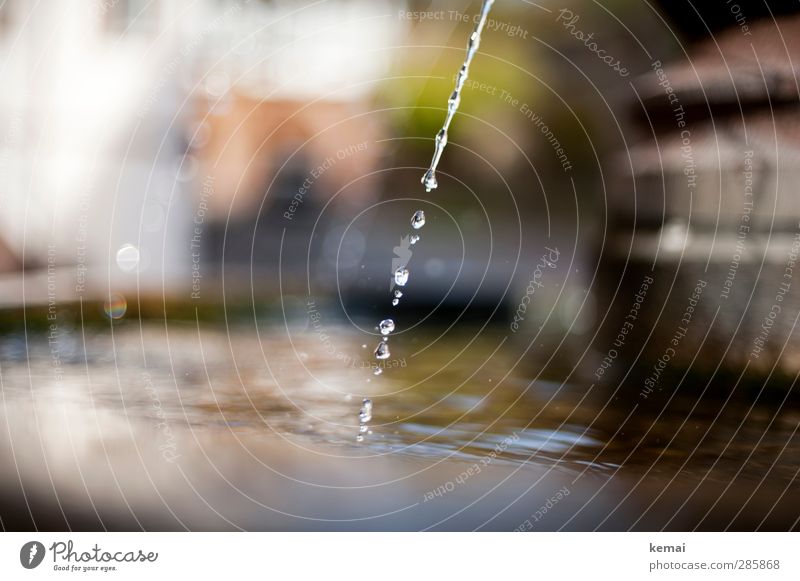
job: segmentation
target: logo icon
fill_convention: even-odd
[[[42,543],[35,541],[24,543],[20,551],[20,561],[23,567],[27,569],[33,569],[40,565],[45,556],[45,548]]]
[[[393,248],[394,254],[395,255],[392,260],[392,275],[390,285],[390,292],[394,289],[396,285],[394,277],[395,272],[399,269],[407,266],[412,256],[410,236],[406,235],[400,239],[400,245]]]

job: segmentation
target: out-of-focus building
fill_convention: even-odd
[[[740,383],[744,372],[760,377],[768,375],[776,385],[787,385],[800,367],[800,356],[795,339],[800,303],[800,285],[796,279],[800,237],[800,206],[796,192],[800,146],[800,117],[797,112],[800,17],[796,5],[777,5],[774,13],[763,2],[740,2],[732,12],[710,3],[700,15],[682,11],[664,1],[664,8],[692,39],[685,58],[671,62],[654,62],[649,72],[636,80],[638,99],[630,104],[640,122],[640,140],[619,156],[622,179],[609,201],[614,225],[603,264],[606,281],[604,300],[618,292],[604,338],[611,345],[632,306],[641,304],[635,326],[626,338],[625,365],[616,365],[614,378],[625,374],[646,398],[674,380],[714,377],[726,390]]]
[[[262,214],[285,210],[312,170],[344,150],[348,162],[333,164],[317,182],[305,203],[325,204],[326,197],[370,171],[377,157],[381,125],[367,115],[371,94],[388,69],[398,21],[389,17],[399,3],[386,1],[274,2],[259,0],[220,1],[74,0],[45,4],[6,0],[0,9],[0,187],[0,268],[15,269],[24,265],[30,281],[35,271],[58,270],[58,300],[105,297],[110,292],[138,292],[186,296],[196,278],[198,247],[203,265],[222,258],[221,243],[228,236],[226,260],[249,265],[254,234],[279,245],[281,233],[254,228]],[[45,300],[45,285],[27,284],[26,301]],[[347,194],[357,203],[375,194],[365,188],[350,187]],[[13,274],[2,282],[13,291],[19,276]],[[13,304],[23,299],[13,292],[5,300]]]

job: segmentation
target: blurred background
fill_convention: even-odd
[[[799,4],[748,0],[691,2],[496,0],[439,165],[439,188],[428,193],[421,184],[481,2],[430,0],[70,0],[38,3],[0,0],[0,386],[3,396],[0,437],[0,522],[7,529],[571,529],[796,529],[800,518],[796,497],[799,414],[793,392],[800,361],[794,332],[800,313],[800,283],[793,281],[800,244],[800,207],[796,194]],[[391,317],[397,325],[387,360],[374,360],[378,321]],[[391,275],[400,265],[412,273],[395,307]],[[372,422],[358,421],[363,397],[375,402]],[[419,209],[427,215],[424,229],[411,231],[409,218]]]

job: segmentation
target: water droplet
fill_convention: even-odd
[[[415,234],[416,235],[412,235],[410,239],[410,245],[414,245],[415,244],[420,240],[420,236]]]
[[[381,321],[379,325],[380,331],[382,335],[388,335],[393,332],[395,328],[395,322],[391,319],[386,319]]]
[[[395,306],[397,306],[399,304],[399,300],[398,298],[394,298],[392,301],[392,305]]]
[[[360,434],[356,436],[356,441],[358,442],[362,442],[364,439],[364,437]]]
[[[375,357],[380,360],[384,360],[390,358],[390,353],[388,345],[385,341],[382,341],[375,350]]]
[[[394,282],[399,286],[405,286],[408,280],[409,276],[409,272],[406,268],[400,267],[395,271],[394,276]]]
[[[411,220],[411,224],[414,229],[418,229],[422,228],[425,224],[426,218],[423,210],[419,210],[414,213]]]
[[[360,411],[359,416],[360,423],[364,424],[370,421],[372,417],[373,404],[371,400],[365,397],[362,401],[362,406]]]
[[[366,433],[368,430],[369,429],[367,425],[365,424],[363,424],[359,426],[359,432],[362,433]]]
[[[377,376],[377,375],[381,375],[383,373],[383,369],[380,367],[375,367],[373,371],[373,374]]]
[[[394,297],[399,299],[400,298],[404,295],[403,294],[401,290],[397,289],[394,292]]]
[[[362,348],[365,349],[367,348],[367,344],[362,344]]]
[[[427,192],[437,188],[438,184],[435,174],[434,170],[428,169],[422,179],[422,182]]]
[[[131,244],[125,244],[120,247],[116,255],[116,260],[118,267],[123,271],[128,272],[137,268],[140,258],[140,253],[137,247]]]

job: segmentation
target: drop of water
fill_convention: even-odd
[[[419,210],[414,213],[411,220],[411,224],[414,229],[418,229],[422,228],[425,224],[426,220],[424,211]],[[419,238],[417,235],[417,241]],[[416,241],[414,240],[412,244]]]
[[[403,296],[403,294],[401,290],[397,289],[394,292],[394,297],[398,298],[398,299]]]
[[[392,305],[395,306],[397,306],[399,304],[399,300],[398,298],[394,298],[392,301]]]
[[[427,192],[429,192],[434,189],[438,188],[438,183],[435,175],[435,171],[431,169],[427,170],[422,179],[422,182]]]
[[[399,286],[405,286],[408,280],[409,276],[409,272],[406,268],[400,267],[395,271],[394,275],[394,279],[395,283]]]
[[[368,430],[369,429],[367,425],[365,424],[363,424],[359,426],[359,432],[362,433],[366,433]]]
[[[356,436],[356,441],[358,442],[362,442],[364,439],[363,435],[360,434]]]
[[[412,235],[410,239],[410,245],[414,245],[415,244],[420,240],[420,236],[415,234],[416,235]]]
[[[377,376],[377,375],[381,375],[383,373],[383,369],[380,367],[375,367],[373,374]]]
[[[382,335],[388,335],[395,330],[395,322],[391,319],[386,319],[381,321],[379,325],[380,331]]]
[[[390,353],[388,345],[385,341],[382,341],[375,350],[375,355],[376,359],[383,360],[390,358]]]
[[[116,260],[118,267],[123,271],[128,272],[137,268],[140,260],[140,253],[137,247],[131,244],[125,244],[120,247],[116,255]]]
[[[359,415],[360,424],[364,424],[368,422],[372,419],[373,404],[371,400],[365,397],[362,401],[362,406]]]

